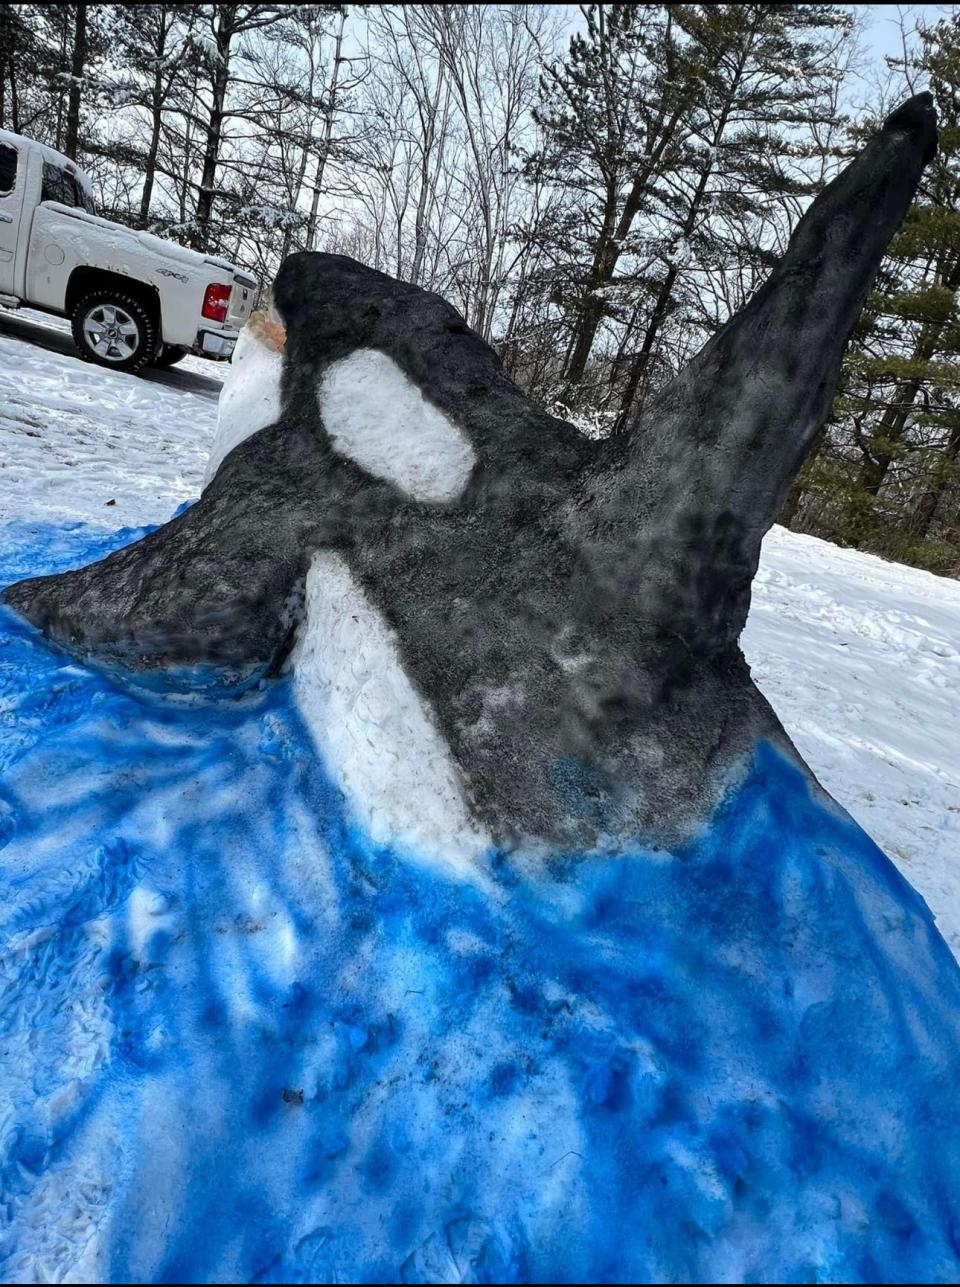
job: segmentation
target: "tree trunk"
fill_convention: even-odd
[[[12,5],[2,5],[0,9],[0,128],[7,128],[7,109],[5,83],[9,78],[10,98],[9,127],[14,132],[19,132],[19,120],[17,78],[17,57],[24,57],[23,41],[24,29],[22,22],[17,16]]]
[[[685,93],[666,119],[665,106],[661,108],[659,117],[647,140],[648,152],[640,170],[635,173],[622,211],[612,235],[598,243],[589,280],[585,305],[575,331],[572,354],[565,373],[568,402],[572,396],[574,387],[581,381],[601,322],[606,312],[606,302],[595,293],[612,283],[625,241],[641,206],[645,190],[661,161],[689,104]],[[665,71],[668,83],[674,80],[672,41],[668,38],[667,46],[669,54]],[[668,11],[668,37],[670,28],[670,17]]]
[[[660,141],[649,156],[643,167],[635,176],[619,219],[610,233],[602,236],[596,251],[588,283],[585,303],[575,332],[572,355],[566,373],[567,386],[569,390],[581,381],[601,322],[606,312],[606,302],[595,293],[612,283],[622,252],[623,244],[628,235],[641,205],[644,192],[678,124],[680,115],[679,109],[664,127]]]
[[[897,383],[891,404],[884,413],[876,436],[888,443],[897,443],[903,438],[911,410],[922,383],[918,378]],[[888,450],[879,450],[875,454],[865,455],[860,471],[859,486],[863,492],[874,497],[878,495],[894,457],[894,453]]]
[[[619,254],[613,243],[615,232],[615,194],[612,189],[608,193],[598,242],[570,343],[570,353],[565,372],[565,397],[570,402],[583,377],[595,337],[605,310],[604,302],[598,292],[612,275]]]
[[[319,202],[322,190],[325,170],[331,149],[336,108],[336,101],[340,67],[342,62],[342,47],[347,11],[344,7],[340,14],[340,21],[335,42],[333,65],[327,99],[322,143],[318,152],[317,167],[314,183],[306,236],[306,249],[311,250],[315,247],[318,220]]]
[[[897,382],[891,401],[882,417],[875,437],[889,443],[899,443],[905,434],[909,417],[922,384],[921,378],[914,377]],[[862,491],[874,497],[878,495],[894,457],[894,452],[884,449],[870,455],[865,452],[859,478],[859,486]],[[924,327],[912,355],[912,361],[929,361],[934,355],[945,323],[936,323]]]
[[[630,375],[622,398],[614,432],[623,432],[627,426],[639,386],[646,378],[654,345],[667,316],[674,286],[679,275],[679,268],[672,262],[657,294],[641,347],[632,365]],[[694,231],[713,165],[708,165],[703,170],[681,230],[681,238],[684,242]],[[725,128],[732,100],[728,100],[715,133],[714,146],[718,143]]]
[[[897,381],[892,399],[881,420],[876,436],[890,443],[898,443],[903,438],[914,403],[923,383],[921,379],[915,377]],[[877,496],[894,459],[893,453],[881,450],[872,455],[865,452],[859,478],[859,487],[869,495]],[[930,322],[923,327],[911,357],[912,361],[926,362],[931,360],[936,352],[947,322]],[[960,284],[960,260],[942,272],[942,283],[947,289],[956,290]]]
[[[15,39],[11,30],[13,19],[9,6],[5,5],[0,10],[0,129],[6,128],[6,99],[5,80],[8,70],[8,63],[11,76],[11,88],[12,88],[13,54]]]
[[[139,225],[144,228],[149,224],[149,213],[155,181],[157,160],[162,120],[162,110],[158,107],[153,107],[150,140],[144,168],[144,182],[139,211]]]
[[[674,285],[679,270],[672,264],[658,292],[640,349],[633,360],[614,427],[614,433],[622,433],[626,431],[641,381],[646,380],[650,359],[654,344],[667,313]]]
[[[789,491],[778,520],[781,525],[788,528],[792,528],[805,490],[798,482],[794,482]]]
[[[71,79],[68,100],[64,153],[69,159],[76,160],[78,145],[82,82],[87,53],[87,4],[76,4],[74,39],[71,64]]]
[[[308,119],[306,133],[292,184],[288,185],[289,210],[293,212],[298,209],[304,186],[310,153],[310,141],[312,137],[315,120],[312,113]],[[317,56],[322,50],[322,32],[319,36],[311,30],[308,58],[309,74],[308,89],[312,112],[315,95],[317,74]],[[284,229],[280,255],[280,263],[284,261],[290,253],[294,236],[294,226],[289,220]],[[278,130],[282,132],[282,125],[278,123]]]
[[[163,104],[163,78],[161,63],[165,52],[166,36],[166,28],[164,24],[161,28],[161,34],[155,54],[156,58],[156,67],[151,102],[151,130],[144,171],[144,184],[142,192],[139,213],[139,222],[142,228],[147,226],[154,185],[162,124]]]
[[[16,72],[13,58],[11,56],[10,63],[11,114],[11,125],[13,132],[20,133],[19,104],[19,99],[16,80]]]
[[[437,121],[444,78],[438,73],[435,95],[433,101],[426,107],[426,122],[421,143],[420,185],[414,220],[414,249],[409,278],[412,284],[418,285],[421,279],[429,229],[429,213],[434,203],[434,177],[431,173],[430,166],[431,155],[436,138]]]
[[[195,249],[208,250],[214,202],[227,95],[230,77],[230,52],[234,31],[225,11],[229,6],[218,6],[218,14],[216,36],[217,55],[212,78],[212,101],[206,132],[201,179],[194,217],[195,227],[192,241]]]
[[[675,263],[671,264],[657,295],[641,348],[632,366],[613,432],[620,433],[624,431],[629,421],[639,385],[646,378],[654,345],[666,318],[672,293],[679,271]],[[712,159],[703,169],[681,229],[681,240],[685,243],[694,231],[713,168]],[[711,158],[721,142],[746,64],[747,51],[744,47],[713,135]]]
[[[912,515],[908,526],[911,533],[920,539],[926,538],[946,487],[952,476],[960,453],[960,425],[955,425],[951,432],[933,472],[933,480],[921,497]]]

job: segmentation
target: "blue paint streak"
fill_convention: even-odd
[[[283,682],[234,700],[163,699],[127,688],[49,649],[23,622],[0,612],[0,1268],[8,1280],[71,1267],[86,1229],[105,1250],[94,1271],[114,1281],[579,1281],[955,1281],[960,1275],[960,974],[921,899],[848,816],[812,795],[805,777],[763,744],[750,777],[697,841],[671,857],[640,852],[620,860],[562,857],[543,870],[492,857],[485,890],[402,860],[357,834],[314,754]],[[0,582],[85,562],[140,535],[21,525],[0,533]]]

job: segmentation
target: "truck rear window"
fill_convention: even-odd
[[[41,201],[55,201],[67,206],[84,209],[93,214],[93,203],[76,177],[61,167],[49,162],[44,162],[42,181]]]
[[[15,190],[18,156],[17,149],[5,143],[0,143],[0,195],[5,195]]]

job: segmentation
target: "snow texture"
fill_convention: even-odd
[[[218,407],[216,429],[202,483],[204,488],[213,477],[225,457],[251,434],[278,421],[280,417],[280,385],[282,366],[280,357],[260,341],[253,329],[246,327],[241,331],[224,379]]]
[[[356,828],[316,756],[286,681],[241,701],[165,701],[78,665],[2,611],[2,963],[4,1059],[0,1068],[3,1210],[0,1273],[9,1280],[107,1279],[112,1281],[955,1280],[960,1269],[955,1222],[960,1151],[953,1093],[960,1071],[960,974],[923,903],[854,823],[813,795],[800,773],[762,744],[749,780],[684,852],[523,865],[489,854],[482,886],[408,860]],[[79,563],[138,537],[15,523],[7,527],[0,580]]]
[[[186,392],[186,388],[200,386],[203,376],[218,378],[224,367],[188,356],[175,369],[139,378],[83,362],[71,352],[53,351],[20,338],[22,333],[71,350],[69,322],[22,309],[13,314],[0,311],[0,523],[16,518],[71,523],[81,522],[110,529],[165,521],[179,504],[197,497],[216,422],[218,390],[211,381],[209,393]]]
[[[462,491],[476,462],[471,444],[440,410],[432,405],[388,356],[372,349],[361,349],[330,365],[323,377],[318,399],[323,422],[337,450],[355,460],[371,474],[390,481],[416,500],[439,502],[454,500]]]
[[[817,777],[878,843],[930,905],[949,944],[960,955],[960,583],[775,527],[765,539],[743,646],[757,682]]]
[[[861,830],[768,745],[758,744],[751,775],[683,852],[519,862],[481,849],[445,869],[428,850],[444,836],[411,830],[400,847],[379,838],[376,808],[357,789],[365,758],[382,754],[382,701],[396,706],[385,740],[420,748],[434,784],[445,781],[428,713],[395,689],[370,693],[364,720],[339,728],[336,701],[396,679],[389,632],[334,563],[313,569],[309,622],[291,675],[236,698],[168,697],[129,687],[52,649],[14,614],[0,608],[0,1269],[5,1280],[230,1281],[955,1281],[960,1275],[960,1133],[954,1100],[960,1069],[960,974],[923,901]],[[953,737],[960,587],[777,531],[768,539],[747,641],[760,681],[825,782],[903,846],[899,859],[947,925],[957,928],[957,740]],[[197,489],[213,406],[184,391],[94,369],[6,338],[0,321],[0,378],[19,399],[2,411],[0,584],[85,563],[140,537],[143,529],[104,532],[104,461],[120,522],[139,504],[153,523]],[[357,616],[323,662],[309,662],[340,603]],[[184,475],[161,445],[196,435]]]
[[[234,264],[222,258],[205,254],[147,232],[133,229],[76,207],[53,201],[45,201],[44,208],[72,221],[95,226],[114,234],[113,250],[120,253],[125,246],[138,246],[152,255],[160,256],[197,269],[207,264],[231,271],[237,271]],[[69,223],[64,232],[69,231]],[[85,185],[89,191],[89,182]]]
[[[373,841],[441,865],[466,878],[476,875],[476,861],[489,847],[489,839],[481,834],[470,816],[458,770],[430,712],[404,672],[395,638],[380,613],[369,603],[341,556],[324,552],[314,557],[307,579],[305,625],[292,656],[293,690],[302,716],[331,776],[342,790],[355,825],[362,827]]]

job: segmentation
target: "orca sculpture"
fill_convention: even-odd
[[[442,299],[339,256],[299,253],[284,262],[273,295],[287,332],[281,416],[230,453],[195,506],[142,541],[86,569],[11,586],[4,600],[61,644],[131,670],[208,663],[245,675],[275,670],[293,644],[311,560],[322,550],[338,553],[395,633],[406,670],[434,714],[467,783],[470,807],[501,845],[533,838],[578,849],[681,834],[717,802],[761,736],[789,749],[782,728],[751,680],[737,643],[746,618],[760,544],[831,405],[843,351],[885,249],[902,219],[936,143],[932,96],[921,93],[904,105],[801,219],[782,261],[754,297],[672,382],[628,435],[596,443],[536,407],[505,376],[495,355]],[[447,490],[428,495],[373,473],[337,448],[322,416],[322,389],[338,363],[359,350],[387,356],[463,436],[463,468]]]
[[[532,404],[504,375],[497,357],[442,299],[336,255],[292,255],[273,291],[285,334],[261,350],[247,336],[222,404],[223,427],[200,501],[155,532],[81,569],[13,583],[3,600],[57,644],[97,664],[60,670],[22,622],[6,642],[57,721],[57,736],[14,745],[0,820],[12,837],[0,922],[28,964],[10,976],[4,1050],[29,1049],[37,1065],[9,1093],[15,1130],[8,1151],[11,1274],[198,1281],[955,1281],[960,1271],[960,974],[922,901],[812,777],[752,680],[739,646],[761,542],[830,406],[846,341],[937,141],[932,98],[922,93],[905,104],[807,211],[771,278],[621,438],[595,443]],[[118,669],[153,689],[260,686],[251,701],[142,705],[111,678]],[[73,997],[83,977],[109,1010],[102,1061],[76,1051]],[[92,756],[101,765],[93,787],[69,785]]]

